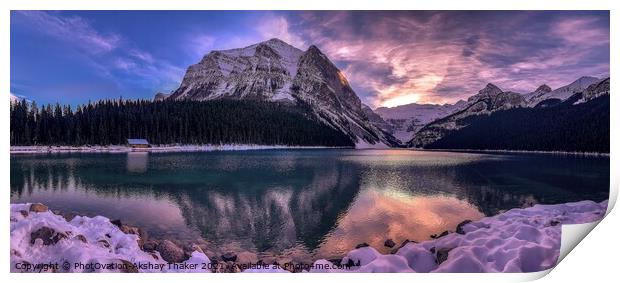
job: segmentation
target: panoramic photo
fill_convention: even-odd
[[[605,216],[610,188],[610,11],[56,11],[10,11],[10,271],[16,273],[63,272],[246,272],[513,273],[537,272],[555,267],[560,254],[562,225],[594,222]]]

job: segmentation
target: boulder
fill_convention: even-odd
[[[465,220],[463,221],[457,225],[456,229],[456,233],[464,235],[465,233],[465,231],[463,229],[464,226],[472,222],[471,220]]]
[[[183,249],[182,249],[172,242],[168,240],[165,240],[157,245],[157,250],[165,261],[173,263],[178,263],[182,262],[187,259]]]
[[[126,260],[120,259],[121,263],[122,263],[120,271],[123,273],[138,273],[139,271],[136,265]]]
[[[226,262],[235,262],[237,259],[237,255],[235,253],[231,252],[228,252],[221,255],[221,259]]]
[[[57,243],[59,241],[63,239],[67,238],[67,235],[61,232],[58,232],[48,227],[43,227],[31,233],[31,239],[30,244],[34,244],[36,239],[40,239],[43,241],[43,245],[53,245]]]
[[[151,252],[156,250],[157,248],[158,243],[155,241],[150,240],[148,241],[147,241],[143,244],[142,249],[147,252]]]
[[[437,260],[437,264],[441,264],[442,263],[448,259],[449,252],[452,250],[447,248],[443,248],[438,250],[437,251],[436,256]]]
[[[250,265],[251,264],[255,264],[258,262],[258,258],[256,254],[251,252],[245,251],[240,253],[239,253],[237,257],[237,262],[240,264]]]
[[[40,203],[34,203],[33,205],[32,203],[29,209],[30,212],[44,212],[48,211],[48,207]]]

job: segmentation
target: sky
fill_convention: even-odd
[[[12,11],[10,31],[10,91],[12,95],[43,103],[81,104],[108,98],[150,99],[158,92],[170,92],[178,87],[188,66],[196,63],[209,51],[243,47],[275,37],[303,50],[314,44],[341,69],[362,101],[372,107],[393,106],[411,103],[453,103],[476,93],[489,82],[503,89],[525,93],[532,91],[544,83],[556,89],[583,76],[609,77],[610,45],[609,11],[250,11]]]

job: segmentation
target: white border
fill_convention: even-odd
[[[236,0],[214,1],[182,0],[167,1],[159,0],[90,0],[84,1],[68,0],[42,1],[28,0],[0,0],[0,47],[0,79],[0,83],[5,93],[9,94],[10,56],[9,44],[10,32],[10,10],[190,10],[446,10],[611,10],[611,50],[616,50],[618,34],[618,12],[612,0],[584,0],[580,1],[554,0],[512,0],[494,1],[476,0],[458,1],[436,0],[432,1],[362,0],[314,0],[310,1],[278,0]],[[235,281],[262,280],[273,282],[284,282],[292,279],[307,282],[321,280],[355,281],[412,280],[426,280],[434,282],[489,282],[534,280],[548,273],[544,272],[529,274],[330,274],[297,275],[265,274],[251,276],[244,274],[142,274],[138,275],[124,274],[97,275],[79,274],[9,274],[9,221],[0,221],[1,230],[0,251],[6,252],[0,263],[1,274],[12,282],[27,282],[37,280],[48,282],[63,282],[81,281],[98,282],[146,280],[150,282],[187,281],[231,280]],[[602,280],[616,277],[619,222],[620,217],[616,211],[607,216],[593,234],[585,238],[598,238],[587,241],[575,249],[580,256],[568,256],[545,281],[563,282],[580,278],[585,281],[597,278]],[[7,136],[1,141],[2,149],[0,153],[5,192],[0,195],[6,205],[5,209],[0,209],[0,219],[8,219],[9,189],[9,140]],[[611,95],[611,157],[618,153],[618,131],[613,126],[618,124],[618,97]],[[611,158],[611,180],[610,207],[615,204],[618,188],[618,168],[618,159]],[[0,132],[9,133],[8,111],[5,110]],[[617,53],[611,52],[611,62],[619,62]],[[4,109],[8,109],[9,99],[4,99]],[[616,64],[611,64],[610,75],[616,68]],[[612,80],[612,89],[616,88],[615,80]]]

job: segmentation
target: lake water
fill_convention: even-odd
[[[454,229],[457,224],[466,219],[474,220],[510,209],[540,203],[550,204],[586,200],[602,201],[609,197],[609,157],[584,157],[531,154],[491,154],[389,150],[258,150],[244,151],[190,153],[68,154],[12,155],[10,163],[11,203],[40,202],[65,213],[93,216],[101,215],[143,228],[151,238],[173,240],[182,244],[199,243],[215,254],[231,251],[252,251],[262,258],[287,257],[299,262],[309,262],[318,258],[338,258],[364,241],[383,252],[390,251],[382,245],[388,237],[399,243],[406,239],[421,241],[429,239],[430,235]]]

